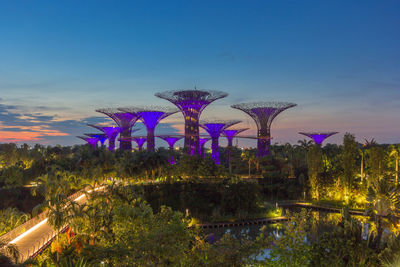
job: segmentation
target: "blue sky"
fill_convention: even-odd
[[[211,104],[203,114],[203,118],[243,119],[242,126],[251,128],[247,135],[255,134],[255,125],[247,115],[228,106],[235,103],[250,101],[294,101],[298,106],[281,114],[274,122],[272,132],[275,142],[295,142],[303,137],[296,132],[311,130],[335,130],[341,133],[331,138],[331,142],[340,142],[344,132],[354,133],[360,142],[365,138],[374,138],[379,142],[389,143],[400,142],[400,1],[98,1],[10,1],[0,1],[0,142],[12,141],[66,145],[80,143],[74,136],[92,130],[84,125],[88,122],[108,122],[93,110],[97,108],[150,104],[169,105],[165,100],[154,98],[154,93],[165,90],[185,88],[200,88],[221,90],[229,93],[229,97]],[[161,132],[177,132],[183,121],[179,113],[166,120]],[[252,140],[242,145],[253,145]]]

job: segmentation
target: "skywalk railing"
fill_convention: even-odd
[[[47,218],[48,213],[47,209],[41,213],[22,224],[18,226],[12,230],[0,236],[0,239],[4,241],[9,242],[13,240],[17,237],[24,233]],[[74,199],[81,195],[83,195],[81,194],[89,188],[85,188],[85,189],[80,190],[73,194],[68,197],[70,199]]]

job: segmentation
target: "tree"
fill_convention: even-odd
[[[320,174],[322,173],[323,169],[323,163],[322,150],[320,146],[318,145],[314,145],[309,148],[307,155],[308,172],[310,187],[311,187],[312,197],[317,199],[318,200],[319,200],[320,194],[320,186],[321,188],[320,179]]]
[[[399,219],[398,219],[400,203],[400,198],[398,189],[389,183],[388,183],[386,179],[380,179],[371,184],[368,190],[367,201],[367,211],[374,223],[371,233],[376,232],[375,240],[375,244],[376,248],[380,248],[383,231],[385,226],[397,223]]]
[[[352,188],[354,182],[356,170],[356,159],[358,154],[357,145],[356,141],[354,136],[346,132],[343,139],[342,154],[342,158],[341,163],[343,168],[343,172],[341,176],[341,183],[344,189],[344,193],[347,204],[349,200],[350,191]]]
[[[387,156],[385,150],[380,146],[373,146],[375,147],[371,147],[368,151],[369,157],[369,184],[374,183],[379,180],[383,178],[384,170],[385,170],[386,156]]]
[[[251,173],[251,165],[252,163],[256,165],[257,161],[256,156],[255,154],[248,150],[245,151],[241,153],[243,154],[241,155],[243,159],[244,160],[248,162],[248,176],[250,179]]]
[[[395,183],[396,187],[398,184],[399,172],[399,168],[400,150],[400,146],[398,145],[393,145],[392,144],[391,149],[389,156],[390,158],[394,158],[395,162]]]

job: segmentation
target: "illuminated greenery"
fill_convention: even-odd
[[[206,266],[228,265],[233,266],[257,265],[266,266],[361,266],[394,266],[400,260],[399,194],[398,183],[399,145],[382,145],[371,141],[366,144],[357,143],[353,135],[345,134],[342,145],[328,144],[322,148],[304,140],[294,145],[288,144],[271,146],[272,155],[257,159],[255,150],[234,148],[230,151],[231,175],[225,157],[226,151],[221,147],[221,165],[215,165],[210,157],[190,157],[180,151],[174,151],[177,164],[168,165],[169,151],[161,148],[155,152],[110,151],[100,148],[93,150],[89,146],[53,147],[0,144],[0,194],[3,218],[1,224],[2,232],[7,232],[29,216],[19,211],[31,212],[30,198],[26,198],[26,187],[30,187],[37,200],[44,201],[37,209],[47,208],[50,212],[49,222],[58,230],[68,224],[73,230],[66,234],[60,234],[58,240],[38,260],[52,264],[75,264],[98,266],[103,262],[109,266],[141,266],[145,265]],[[289,215],[290,223],[279,226],[284,229],[278,237],[264,233],[256,240],[228,235],[211,244],[201,230],[194,227],[195,223],[226,221],[280,216],[283,211],[275,208],[275,203],[284,200],[305,200],[316,204],[365,210],[368,216],[356,219],[345,212],[340,217],[318,215],[308,212]],[[66,197],[86,186],[93,188],[106,184],[106,189],[89,194],[89,201],[84,204],[73,203]],[[259,260],[254,256],[263,254],[264,249],[270,249],[270,258]]]

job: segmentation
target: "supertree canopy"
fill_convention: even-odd
[[[258,132],[257,134],[258,142],[257,140],[258,153],[258,157],[262,157],[266,155],[270,154],[269,148],[271,136],[270,132],[270,128],[273,121],[281,112],[289,108],[296,106],[296,104],[287,102],[255,102],[251,103],[247,103],[235,104],[230,107],[238,109],[246,113],[253,118],[256,123]]]
[[[219,148],[218,144],[218,140],[222,132],[227,128],[231,126],[240,122],[241,121],[235,120],[231,120],[233,121],[209,121],[205,122],[200,125],[210,136],[212,141],[211,147],[212,151],[211,157],[214,161],[216,164],[220,164]]]
[[[199,140],[200,149],[200,153],[203,158],[205,157],[205,153],[204,148],[205,144],[210,140],[212,139],[209,137],[200,137]]]
[[[100,140],[94,137],[78,136],[77,137],[85,141],[90,145],[91,145],[93,149],[96,149],[98,141]]]
[[[174,146],[176,142],[184,137],[185,136],[169,135],[164,135],[160,136],[157,136],[157,137],[162,139],[168,143],[170,152],[169,158],[168,160],[171,165],[175,164],[174,151]]]
[[[95,138],[99,139],[97,140],[100,141],[101,146],[103,146],[105,141],[107,140],[107,138],[106,134],[102,133],[104,134],[99,133],[101,134],[97,133],[98,134],[94,133],[88,133],[90,134],[85,134],[86,136]]]
[[[147,132],[147,151],[155,151],[155,139],[154,134],[155,128],[160,121],[165,118],[179,111],[179,110],[175,108],[163,107],[150,106],[148,107],[142,107],[120,108],[121,112],[122,111],[134,114],[138,114],[140,116],[140,120],[145,124]]]
[[[108,147],[110,151],[113,151],[115,148],[115,142],[116,138],[122,129],[119,127],[106,126],[98,125],[88,124],[88,126],[93,127],[101,131],[107,136],[108,142]]]
[[[316,144],[321,146],[324,140],[329,137],[333,135],[339,133],[337,132],[300,132],[298,133],[306,136],[312,139],[313,139]]]
[[[136,122],[139,118],[139,115],[134,113],[120,111],[120,110],[112,108],[104,108],[106,109],[101,109],[95,110],[108,116],[113,119],[120,128],[121,129],[120,134],[120,136],[123,140],[120,141],[120,150],[126,150],[131,151],[132,149],[132,144],[131,140],[126,140],[123,138],[127,137],[131,137],[132,129],[132,128]]]
[[[190,155],[196,155],[200,154],[199,137],[199,121],[201,113],[209,104],[216,100],[227,96],[228,94],[220,91],[206,90],[198,90],[182,90],[168,91],[160,93],[156,93],[155,96],[168,100],[179,108],[183,114],[185,122],[185,139],[184,144],[185,148]]]

